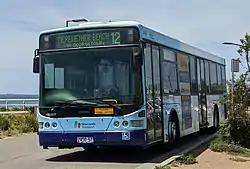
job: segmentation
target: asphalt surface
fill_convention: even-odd
[[[160,163],[166,159],[184,150],[192,145],[209,136],[208,134],[202,134],[196,135],[183,139],[181,144],[175,149],[167,147],[158,146],[147,150],[103,150],[99,152],[94,153],[86,152],[81,148],[73,149],[58,149],[56,148],[44,150],[38,145],[38,138],[36,134],[31,134],[27,135],[21,136],[20,137],[4,139],[0,140],[0,169],[79,169],[118,169],[150,168],[155,164]]]

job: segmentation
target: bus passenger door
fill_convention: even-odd
[[[160,87],[160,80],[159,53],[159,49],[156,45],[151,48],[151,45],[147,43],[146,45],[145,54],[145,63],[145,68],[146,88],[146,93],[147,121],[147,134],[148,142],[151,143],[162,139],[162,135],[161,108]]]
[[[155,140],[161,140],[163,139],[162,134],[162,109],[160,87],[160,58],[159,47],[154,45],[152,47],[152,51],[153,73],[154,99],[154,114],[155,132]]]
[[[200,128],[206,128],[207,126],[207,107],[206,86],[205,71],[205,67],[204,60],[200,59],[197,59],[197,66],[198,84],[198,93],[199,111],[199,124]]]

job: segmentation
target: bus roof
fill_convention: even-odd
[[[134,26],[139,28],[141,38],[149,40],[160,44],[167,47],[192,55],[207,59],[221,64],[225,65],[225,59],[216,55],[187,44],[179,40],[173,38],[167,35],[148,27],[140,23],[133,21],[117,21],[115,22],[85,22],[76,26],[65,27],[61,28],[53,29],[41,32],[41,34],[53,33],[57,32],[74,30],[86,28],[110,27],[127,27]]]

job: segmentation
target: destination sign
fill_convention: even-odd
[[[138,31],[134,28],[118,28],[114,29],[98,29],[70,31],[69,32],[57,33],[46,35],[42,35],[40,38],[40,50],[50,50],[71,49],[77,48],[94,47],[98,46],[119,45],[132,44],[139,43],[139,38]]]

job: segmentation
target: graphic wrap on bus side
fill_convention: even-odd
[[[163,97],[163,117],[164,123],[163,121],[164,127],[164,142],[166,142],[170,139],[168,138],[169,132],[168,124],[169,118],[169,117],[171,110],[173,110],[177,111],[178,117],[180,120],[180,111],[181,107],[179,106],[181,106],[180,101],[181,103],[180,96],[166,95],[164,96]]]
[[[182,121],[183,119],[182,125],[182,129],[184,130],[188,129],[192,127],[192,121],[191,106],[191,97],[188,95],[184,96],[181,96],[181,100],[182,114]]]
[[[187,129],[192,128],[192,121],[191,104],[190,87],[189,68],[189,60],[188,55],[186,55],[178,53],[177,56],[178,69],[179,71],[180,91],[182,96],[181,97],[182,116],[182,130],[186,130]]]

